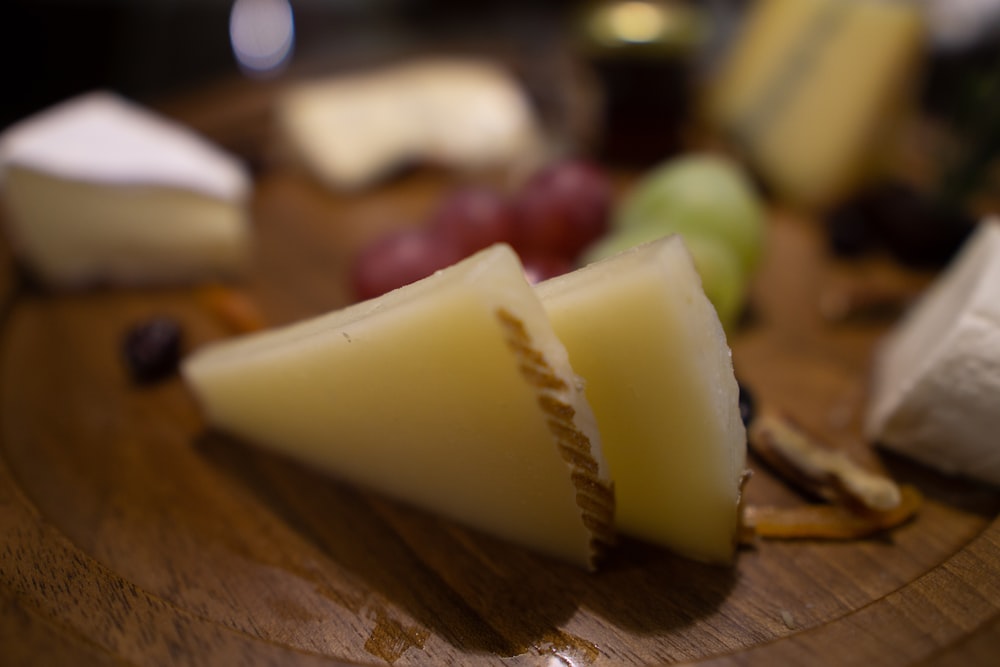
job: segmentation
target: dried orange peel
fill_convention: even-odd
[[[255,302],[249,295],[242,291],[216,283],[211,283],[200,286],[197,291],[197,297],[200,303],[215,315],[221,321],[236,333],[248,333],[266,328],[266,320]]]
[[[794,507],[748,506],[744,508],[742,518],[745,537],[780,539],[820,539],[841,540],[862,539],[899,526],[911,519],[917,512],[923,501],[922,494],[914,486],[904,485],[900,487],[901,496],[899,504],[891,510],[861,512],[842,505],[826,504],[806,504]]]
[[[748,427],[749,448],[780,477],[809,495],[824,500],[827,504],[805,504],[793,507],[747,506],[742,509],[742,537],[745,542],[758,538],[791,539],[862,539],[903,524],[915,515],[922,503],[922,494],[912,486],[900,486],[887,476],[865,469],[841,451],[831,448],[791,420],[778,414],[770,413],[757,416]]]

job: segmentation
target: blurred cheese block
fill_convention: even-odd
[[[716,312],[702,290],[699,276],[679,235],[653,241],[535,286],[558,335],[566,346],[574,369],[587,379],[587,394],[601,429],[603,445],[615,482],[618,526],[623,532],[663,545],[685,556],[721,564],[733,560],[737,534],[738,508],[746,456],[746,435],[738,407],[738,387],[726,338]]]
[[[984,220],[958,256],[882,344],[875,361],[872,392],[866,427],[867,435],[881,445],[946,472],[961,474],[1000,485],[1000,340],[1000,219]]]
[[[763,0],[756,4],[707,98],[707,114],[712,123],[723,130],[776,191],[778,195],[794,203],[809,206],[824,205],[847,194],[877,162],[893,123],[898,121],[924,54],[925,29],[922,11],[918,3],[887,0]]]
[[[196,353],[183,364],[183,373],[213,426],[325,470],[344,479],[384,493],[506,539],[584,566],[591,566],[599,545],[613,540],[613,495],[593,416],[582,389],[536,295],[526,281],[518,258],[508,246],[496,245],[427,278],[374,299],[292,326],[217,344]]]
[[[292,147],[323,183],[335,188],[357,188],[369,185],[408,161],[427,161],[463,170],[512,165],[534,159],[540,144],[540,135],[531,106],[514,79],[501,68],[486,61],[455,59],[426,59],[385,67],[377,70],[298,84],[287,90],[278,103],[279,124]]]
[[[96,283],[173,283],[236,274],[247,264],[249,247],[247,201],[252,185],[242,165],[184,127],[110,93],[96,92],[67,101],[10,127],[0,138],[0,172],[7,227],[19,257],[46,283],[59,287],[85,286]]]

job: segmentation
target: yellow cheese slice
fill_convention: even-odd
[[[496,245],[427,278],[373,300],[287,327],[215,344],[197,352],[183,363],[183,373],[213,426],[318,467],[344,479],[384,493],[506,539],[584,566],[591,566],[600,546],[613,540],[613,495],[593,416],[580,385],[535,293],[525,280],[521,264],[509,246]]]
[[[707,107],[710,119],[728,134],[780,196],[799,205],[816,206],[828,204],[854,188],[877,161],[879,152],[902,109],[922,58],[926,32],[922,12],[916,3],[875,0],[765,0],[757,4],[709,94]]]
[[[739,412],[738,391],[728,344],[717,314],[703,292],[697,272],[680,236],[672,235],[640,246],[535,286],[557,333],[568,350],[573,367],[587,380],[587,395],[599,423],[603,446],[615,483],[617,510],[616,522],[621,531],[666,547],[691,558],[718,563],[730,562],[734,555],[741,485],[745,470],[746,434]]]

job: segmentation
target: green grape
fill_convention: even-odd
[[[652,226],[641,226],[627,229],[620,229],[606,235],[585,249],[578,260],[578,264],[585,265],[616,254],[634,246],[665,236],[669,233],[658,229]]]
[[[746,298],[747,282],[740,259],[730,247],[716,240],[696,235],[682,235],[701,278],[703,290],[715,308],[725,329],[730,332],[738,321]],[[588,264],[616,254],[634,246],[668,235],[662,231],[650,225],[619,229],[589,247],[581,256],[581,264]]]
[[[696,153],[673,159],[649,172],[631,191],[617,210],[613,223],[620,230],[638,227],[654,227],[662,234],[676,232],[685,236],[716,239],[729,245],[738,256],[745,276],[749,276],[759,262],[764,238],[765,216],[757,194],[740,166],[724,157],[707,153]]]
[[[703,291],[715,307],[720,320],[727,332],[732,331],[736,325],[743,311],[748,285],[739,258],[731,248],[719,242],[696,236],[683,237],[702,280]]]

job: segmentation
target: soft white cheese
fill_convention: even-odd
[[[251,191],[250,177],[241,163],[185,127],[110,92],[97,92],[74,98],[11,126],[0,138],[0,170],[6,225],[19,256],[46,282],[56,286],[78,286],[98,282],[121,283],[155,283],[176,282],[237,273],[246,265],[249,249],[248,199]]]
[[[885,447],[949,473],[961,474],[1000,485],[1000,444],[996,438],[1000,430],[1000,219],[984,220],[958,256],[882,344],[875,359],[871,397],[866,425],[867,435]]]

